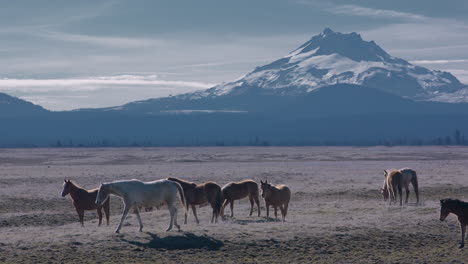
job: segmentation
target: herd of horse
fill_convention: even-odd
[[[183,223],[187,224],[187,218],[190,207],[198,225],[199,223],[196,211],[196,205],[210,204],[212,208],[212,214],[211,223],[217,223],[220,216],[224,218],[224,209],[230,203],[231,217],[234,217],[234,201],[248,197],[251,204],[250,217],[253,213],[255,203],[256,203],[259,217],[260,213],[259,187],[256,181],[250,180],[245,180],[238,182],[231,182],[222,187],[213,182],[198,184],[176,178],[168,178],[155,181],[145,182],[134,179],[102,183],[98,189],[86,190],[70,180],[64,180],[62,198],[69,194],[79,217],[80,222],[83,227],[84,210],[97,210],[99,219],[99,226],[102,222],[102,208],[104,211],[109,225],[109,203],[111,194],[121,198],[124,205],[124,210],[119,224],[115,232],[119,233],[124,221],[131,209],[136,215],[142,232],[143,227],[140,214],[142,208],[149,209],[154,207],[159,208],[165,204],[168,208],[170,215],[170,222],[167,231],[171,230],[174,225],[180,230],[180,226],[177,222],[177,200],[182,204],[185,211],[185,219]],[[284,223],[286,217],[291,194],[290,189],[285,185],[274,185],[261,181],[260,189],[266,205],[267,217],[269,219],[269,207],[273,206],[276,220],[277,218],[277,210],[279,207]]]
[[[170,222],[167,231],[171,230],[174,225],[180,230],[180,226],[177,222],[177,204],[178,200],[183,206],[185,213],[184,224],[187,224],[187,218],[190,207],[198,225],[199,221],[196,211],[196,206],[210,204],[212,211],[211,223],[217,223],[219,217],[224,218],[224,208],[230,205],[231,217],[234,217],[234,201],[248,197],[251,205],[249,216],[252,216],[256,203],[258,215],[261,216],[258,183],[253,180],[245,180],[238,182],[231,182],[221,187],[213,181],[199,184],[172,177],[165,179],[147,182],[134,179],[102,183],[98,189],[86,190],[70,180],[64,180],[62,196],[70,195],[73,204],[78,214],[80,223],[83,227],[84,210],[97,210],[99,219],[98,226],[102,224],[102,208],[109,226],[110,194],[121,197],[124,205],[124,210],[119,224],[115,232],[119,233],[130,209],[136,214],[139,224],[139,230],[142,231],[143,227],[140,215],[141,208],[149,209],[154,207],[159,208],[166,204],[170,214]],[[384,182],[380,190],[384,200],[390,203],[397,203],[397,194],[399,198],[399,205],[402,206],[402,191],[405,187],[406,195],[405,203],[408,203],[410,190],[408,185],[412,184],[416,197],[416,203],[419,204],[419,189],[416,171],[406,168],[396,170],[384,171]],[[273,185],[261,179],[260,183],[261,195],[265,202],[266,215],[269,220],[269,206],[274,208],[275,219],[277,219],[277,211],[279,207],[284,223],[288,210],[289,202],[291,198],[291,191],[287,185]],[[447,216],[451,213],[457,216],[460,226],[462,239],[459,247],[464,248],[466,228],[468,224],[468,203],[455,199],[448,198],[440,200],[440,221],[444,221]]]

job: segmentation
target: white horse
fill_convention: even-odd
[[[416,195],[417,201],[418,204],[419,202],[419,191],[417,175],[415,171],[411,169],[407,168],[403,168],[399,170],[398,170],[402,175],[402,187],[404,187],[406,191],[406,198],[405,203],[408,203],[409,193],[410,193],[409,188],[409,186],[410,182],[413,186]],[[381,192],[383,197],[385,201],[389,198],[390,194],[388,188],[386,180],[384,180],[383,187],[382,185]],[[384,178],[386,179],[390,172],[386,170],[384,170]]]
[[[146,207],[159,206],[167,203],[171,218],[169,227],[167,231],[171,230],[174,223],[180,232],[180,227],[177,223],[177,210],[175,203],[179,197],[184,209],[186,202],[183,191],[183,190],[179,183],[167,180],[160,180],[148,182],[143,182],[135,179],[131,180],[116,181],[108,183],[102,183],[99,189],[95,203],[100,206],[108,197],[111,194],[121,197],[124,203],[124,211],[119,225],[115,232],[118,234],[130,209],[133,208],[139,222],[140,227],[139,231],[142,232],[143,226],[139,212],[139,207]]]

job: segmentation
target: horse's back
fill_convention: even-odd
[[[223,196],[228,199],[241,199],[249,195],[249,193],[255,192],[258,193],[258,185],[255,181],[251,180],[242,180],[244,181],[236,182],[231,182],[223,186],[222,189]]]
[[[286,185],[282,184],[278,184],[280,185],[275,185],[276,188],[280,191],[285,193],[289,193],[289,194],[291,193],[290,188]]]
[[[408,186],[413,179],[417,177],[416,172],[412,169],[408,168],[404,168],[399,170],[400,171],[402,176],[401,175],[402,184],[405,184],[403,185]]]
[[[279,197],[280,196],[279,198],[284,201],[289,201],[291,196],[291,191],[289,187],[283,184],[273,186],[278,190]]]

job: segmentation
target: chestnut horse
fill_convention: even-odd
[[[101,210],[103,207],[106,217],[107,225],[109,225],[109,207],[109,199],[106,200],[105,203],[99,206],[95,204],[95,200],[97,196],[98,189],[87,190],[81,187],[80,187],[70,180],[64,180],[63,188],[61,196],[64,197],[69,193],[71,198],[74,206],[78,214],[81,225],[84,226],[83,220],[84,218],[84,210],[97,210],[99,221],[98,226],[100,226],[102,222],[102,214]]]
[[[217,223],[221,207],[222,192],[220,186],[213,182],[208,182],[196,185],[198,184],[171,177],[166,179],[172,181],[179,183],[182,186],[184,193],[186,201],[186,205],[185,218],[184,224],[187,224],[187,218],[189,206],[191,206],[196,221],[199,225],[199,220],[196,213],[196,205],[202,205],[208,202],[211,206],[213,210],[212,213],[211,223],[215,222]]]
[[[440,221],[444,221],[447,216],[451,213],[455,214],[458,218],[460,226],[461,234],[461,242],[458,248],[463,248],[464,246],[465,235],[466,231],[466,227],[468,224],[468,203],[457,199],[452,199],[449,198],[440,200],[441,209],[440,214]]]
[[[275,215],[275,219],[277,219],[277,208],[279,207],[281,211],[282,217],[282,221],[285,222],[285,218],[287,214],[288,206],[291,196],[291,192],[289,188],[285,185],[277,185],[273,186],[266,181],[265,182],[261,181],[262,196],[265,201],[266,213],[267,219],[269,216],[269,205],[273,206]]]
[[[410,182],[413,186],[415,193],[417,201],[418,204],[419,202],[419,195],[418,180],[416,172],[413,170],[408,168],[404,168],[399,170],[401,172],[402,176],[402,186],[405,188],[406,192],[406,196],[405,203],[408,203],[409,193],[410,193],[409,188],[409,186]],[[382,185],[381,192],[383,197],[386,202],[389,197],[389,194],[386,181],[384,179],[383,187]],[[386,170],[384,170],[384,175],[385,179],[386,177],[389,172]]]
[[[224,216],[224,209],[229,203],[230,205],[231,213],[231,217],[235,216],[234,215],[233,210],[234,201],[239,200],[248,196],[251,204],[251,208],[249,216],[252,216],[253,211],[254,201],[257,205],[258,211],[258,216],[260,216],[260,211],[259,196],[258,185],[255,181],[251,180],[244,180],[239,182],[231,182],[227,184],[222,188],[223,202],[221,209],[221,216]]]
[[[401,172],[398,170],[393,170],[395,171],[391,171],[385,175],[385,182],[387,186],[389,195],[389,204],[391,204],[394,200],[395,204],[397,201],[396,196],[397,190],[399,195],[400,201],[400,207],[402,204],[402,180],[403,176]]]

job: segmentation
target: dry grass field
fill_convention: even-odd
[[[23,149],[0,149],[0,262],[5,263],[463,263],[468,262],[468,249],[458,249],[459,231],[456,217],[452,215],[444,222],[439,222],[439,199],[449,197],[468,200],[468,147],[380,147],[362,148],[340,147],[214,147],[209,148]],[[182,225],[182,231],[165,231],[170,220],[167,208],[142,213],[144,232],[138,232],[137,218],[130,214],[120,234],[114,234],[122,211],[120,198],[111,197],[111,225],[97,227],[97,213],[86,211],[84,229],[79,224],[77,215],[69,199],[60,197],[63,179],[72,179],[85,188],[95,188],[102,182],[124,179],[154,180],[171,176],[179,177],[196,182],[214,181],[221,185],[233,181],[250,178],[258,181],[266,179],[270,182],[288,184],[293,192],[286,223],[266,219],[264,210],[261,217],[248,215],[250,205],[247,199],[235,202],[235,216],[217,224],[210,224],[211,207],[204,207],[197,209],[201,224],[197,225],[190,211],[188,225]],[[384,203],[379,192],[383,180],[383,169],[410,167],[418,172],[422,202],[416,207],[414,193],[410,193],[410,203],[401,207]],[[178,214],[179,222],[183,222],[183,211],[180,207]]]

